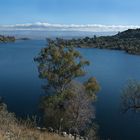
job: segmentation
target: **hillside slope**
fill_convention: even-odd
[[[95,37],[97,36],[92,37],[88,37],[76,39],[67,40],[61,39],[56,39],[56,41],[57,41],[64,45],[71,46],[79,47],[84,48],[95,48],[108,49],[123,50],[127,52],[127,53],[140,55],[140,29],[129,29],[125,31],[124,31],[112,36],[105,36]]]
[[[7,111],[7,108],[5,104],[0,104],[0,140],[65,140],[69,139],[67,138],[62,137],[57,134],[50,133],[46,131],[42,131],[38,130],[30,120],[23,121],[19,120],[17,120],[14,114]]]

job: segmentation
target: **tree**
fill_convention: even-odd
[[[78,82],[77,83],[75,79],[81,76],[85,76],[84,66],[89,65],[89,62],[83,59],[79,52],[72,47],[70,46],[64,46],[63,43],[64,41],[60,39],[52,40],[48,39],[48,46],[42,50],[38,57],[36,59],[39,65],[38,66],[40,77],[47,80],[48,83],[45,86],[45,90],[47,94],[45,97],[43,97],[41,106],[44,112],[44,121],[47,127],[51,126],[52,127],[60,131],[63,130],[69,132],[73,129],[78,133],[82,133],[88,130],[87,127],[89,128],[92,126],[93,120],[95,117],[95,112],[93,106],[93,102],[94,102],[96,98],[96,94],[99,89],[99,86],[95,78],[91,78],[87,80],[87,81],[83,83]],[[48,94],[48,90],[50,93],[52,94]]]
[[[99,91],[100,88],[99,85],[94,77],[89,78],[85,83],[84,81],[84,86],[86,90],[89,97],[94,99],[93,100],[97,99],[96,98],[96,94],[98,90]]]
[[[130,81],[129,81],[123,90],[122,99],[122,105],[121,105],[123,112],[126,112],[130,110],[139,111],[140,109],[140,82],[132,80]]]
[[[88,127],[91,126],[93,123],[93,121],[95,117],[95,110],[93,106],[94,100],[89,93],[89,92],[84,85],[78,82],[74,81],[72,81],[67,87],[63,93],[57,95],[47,96],[43,98],[42,107],[44,110],[45,117],[44,115],[45,125],[46,123],[47,127],[51,126],[56,129],[58,130],[60,128],[65,131],[70,132],[72,132],[72,130],[76,130],[76,133],[80,134],[85,133],[86,133],[85,130],[87,131],[92,127]],[[95,93],[98,91],[94,92]]]
[[[66,87],[72,80],[85,74],[85,72],[82,68],[86,65],[89,65],[89,62],[83,59],[79,52],[73,49],[75,48],[71,47],[66,47],[59,43],[61,41],[57,40],[53,41],[48,39],[48,47],[47,47],[43,49],[42,50],[39,56],[35,59],[38,63],[39,61],[39,69],[40,77],[44,79],[47,79],[48,83],[46,87],[51,89],[58,93],[59,93],[63,92]]]

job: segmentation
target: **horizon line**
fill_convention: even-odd
[[[32,23],[16,24],[0,24],[0,30],[47,30],[52,31],[50,30],[59,31],[80,31],[97,32],[109,32],[116,31],[114,32],[123,31],[129,29],[135,29],[140,28],[140,25],[117,25],[111,24],[113,25],[97,24],[57,24],[45,22],[34,22],[36,23]]]

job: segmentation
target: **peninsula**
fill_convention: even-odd
[[[125,31],[124,31],[112,36],[102,36],[98,37],[94,35],[94,37],[89,37],[74,39],[67,40],[65,39],[59,39],[58,37],[57,41],[58,39],[60,43],[67,46],[71,46],[83,48],[93,48],[108,49],[119,50],[123,50],[130,54],[135,54],[140,55],[140,29],[129,29]]]

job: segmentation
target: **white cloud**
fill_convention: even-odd
[[[59,31],[79,31],[96,32],[109,32],[116,31],[114,32],[123,31],[129,29],[133,29],[140,28],[140,26],[132,25],[126,25],[128,26],[120,25],[108,25],[92,24],[85,24],[87,25],[81,24],[82,25],[74,24],[69,24],[71,25],[63,24],[53,24],[37,22],[37,23],[32,24],[32,23],[23,24],[7,25],[0,25],[0,30],[38,30]]]

